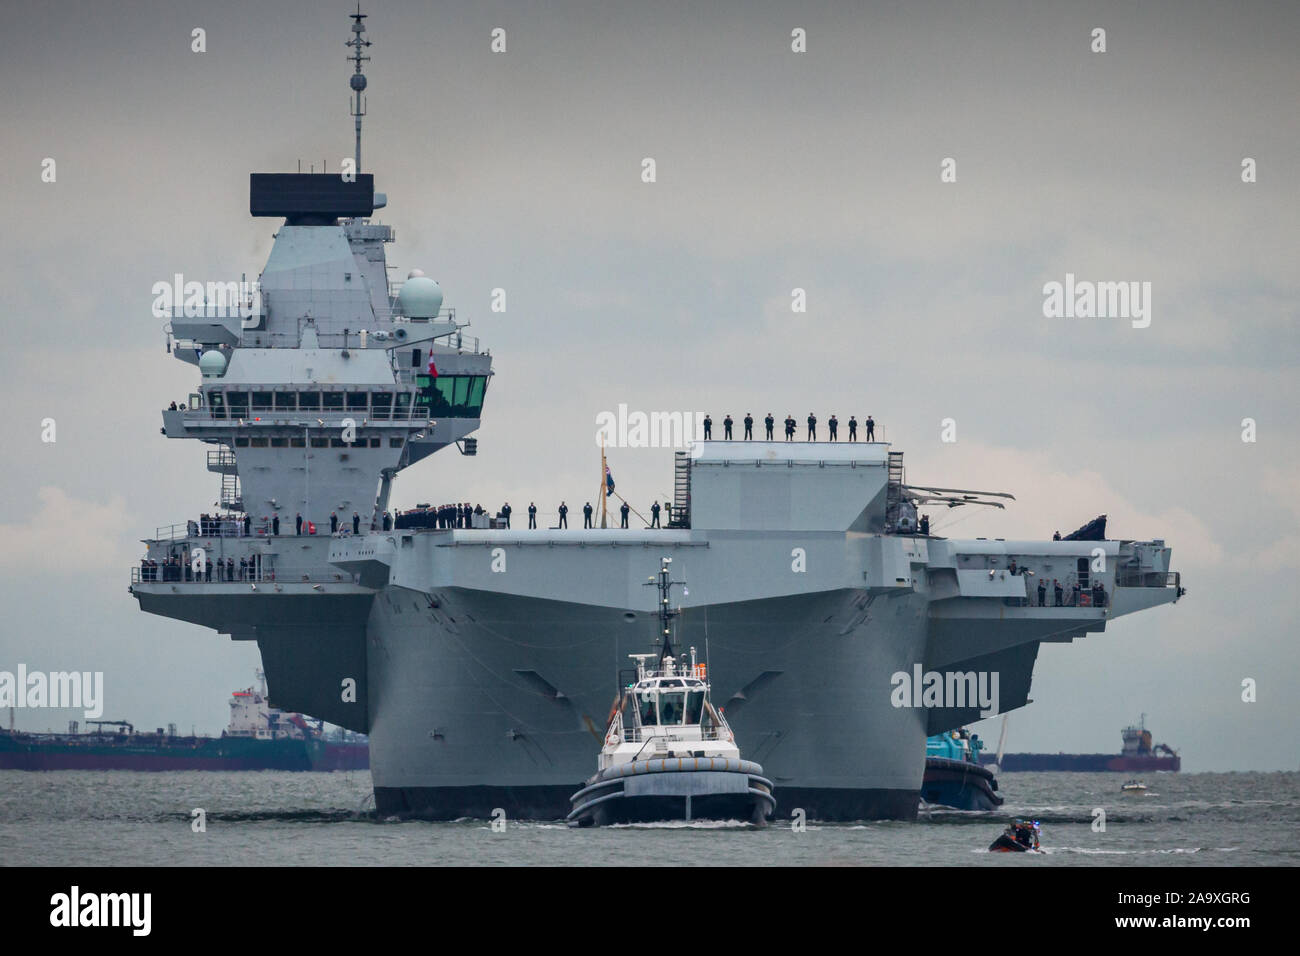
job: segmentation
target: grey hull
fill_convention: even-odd
[[[622,610],[455,589],[439,590],[435,608],[427,595],[392,587],[376,600],[369,623],[370,741],[379,811],[436,817],[489,816],[497,807],[514,816],[562,819],[569,810],[568,798],[591,773],[617,686],[614,676],[628,654],[647,645],[643,626],[629,625]],[[724,708],[743,754],[762,764],[780,796],[782,814],[799,809],[817,819],[913,818],[924,761],[926,711],[889,705],[889,675],[919,659],[924,635],[924,602],[906,596],[883,602],[879,624],[864,620],[846,631],[845,620],[860,617],[861,594],[846,590],[709,607],[708,644],[717,702]],[[682,624],[680,641],[704,647],[703,614]],[[863,694],[864,680],[878,682],[880,693]]]

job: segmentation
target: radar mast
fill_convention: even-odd
[[[659,654],[659,669],[663,668],[665,658],[674,656],[672,644],[672,622],[680,612],[672,609],[670,602],[671,589],[673,585],[684,584],[685,582],[671,580],[669,566],[673,560],[669,557],[662,557],[658,579],[652,576],[645,586],[656,586],[659,592],[658,613],[660,624],[662,644]]]
[[[363,55],[363,49],[368,48],[372,43],[365,38],[365,27],[363,22],[366,16],[360,12],[359,0],[356,13],[349,15],[354,21],[351,29],[354,36],[344,44],[354,50],[350,57],[354,64],[354,73],[350,80],[350,85],[354,95],[352,114],[355,120],[355,173],[359,174],[361,170],[361,142],[362,118],[365,114],[365,102],[362,95],[367,86],[367,79],[362,70],[362,64],[371,58]]]

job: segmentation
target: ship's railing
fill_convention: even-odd
[[[260,523],[253,525],[249,533],[245,533],[242,519],[224,519],[192,520],[182,523],[158,527],[151,541],[164,542],[203,538],[217,538],[265,537],[269,532],[269,527]]]
[[[1132,570],[1117,571],[1116,578],[1116,587],[1150,587],[1155,588],[1180,587],[1181,579],[1181,572],[1147,572]]]
[[[698,739],[707,740],[717,740],[724,739],[725,735],[722,729],[718,727],[700,728],[701,732],[700,738],[690,737],[680,737],[662,733],[646,733],[643,728],[625,726],[623,730],[623,742],[638,743],[660,738],[666,742],[680,742]]]
[[[277,419],[297,419],[304,415],[317,416],[338,416],[336,422],[348,417],[378,421],[412,421],[429,419],[431,410],[426,406],[412,402],[408,404],[388,405],[324,405],[320,404],[290,408],[282,406],[248,405],[201,406],[187,408],[182,414],[185,420],[201,420],[242,421],[246,423],[251,419],[276,420],[274,424],[282,425],[287,424],[305,427],[320,427],[317,422],[282,421]]]
[[[197,585],[242,583],[257,584],[292,584],[309,583],[314,585],[344,583],[361,583],[359,574],[343,572],[337,569],[318,566],[289,568],[260,566],[240,568],[237,563],[229,570],[221,563],[214,561],[210,580],[205,572],[195,575],[190,564],[178,565],[158,565],[154,567],[132,566],[130,578],[131,583],[175,583]]]
[[[236,466],[236,458],[232,451],[228,450],[222,450],[220,451],[211,451],[207,452],[207,465],[210,470],[214,468],[232,468]]]
[[[1062,595],[1059,607],[1100,606],[1109,606],[1113,593],[1103,587],[1101,591],[1102,596],[1099,603],[1094,604],[1092,589],[1094,581],[1081,585],[1077,599],[1074,593],[1074,585],[1079,582],[1078,574],[1071,572],[1061,579]],[[1012,607],[1048,607],[1057,606],[1054,586],[1051,580],[1044,578],[1029,580],[1027,597],[1002,597],[1002,605]],[[1038,580],[1045,582],[1043,598],[1040,603],[1038,595]],[[1121,582],[1117,576],[1116,586],[1126,586]]]

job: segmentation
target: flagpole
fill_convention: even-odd
[[[601,520],[600,527],[603,529],[607,528],[607,500],[608,496],[607,479],[607,468],[603,436],[602,434],[601,445],[601,465],[600,488],[601,514]]]

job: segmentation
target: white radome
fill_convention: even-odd
[[[199,361],[199,367],[203,377],[218,377],[224,374],[227,366],[227,360],[223,353],[215,349],[210,349],[202,354]]]
[[[408,318],[430,319],[436,317],[441,308],[443,300],[442,290],[436,281],[426,276],[418,269],[412,270],[403,284],[398,295],[398,304],[402,314]]]

